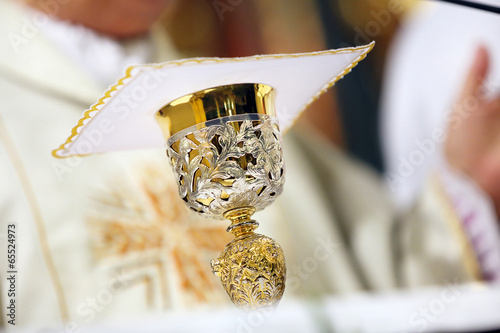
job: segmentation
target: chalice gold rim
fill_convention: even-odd
[[[274,105],[275,90],[271,86],[257,83],[241,83],[214,87],[205,89],[180,97],[164,106],[156,113],[155,118],[161,129],[166,140],[178,132],[195,125],[198,129],[206,126],[206,122],[212,120],[230,116],[249,114],[256,114],[267,115],[276,117]]]

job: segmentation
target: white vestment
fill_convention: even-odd
[[[155,163],[167,169],[163,151],[113,153],[61,160],[56,159],[49,154],[67,135],[83,111],[100,98],[103,86],[37,30],[14,47],[11,39],[0,38],[0,93],[2,132],[0,146],[0,233],[6,233],[8,223],[17,225],[17,324],[44,327],[56,325],[65,319],[70,321],[69,333],[80,325],[141,315],[153,308],[174,308],[192,306],[185,299],[185,283],[189,277],[171,269],[175,256],[167,255],[150,265],[147,251],[121,261],[100,262],[92,255],[88,217],[99,189],[107,188],[112,177],[118,177],[118,191],[108,192],[108,202],[119,203],[139,192],[147,175],[137,171],[136,164]],[[465,281],[477,280],[477,271],[456,215],[438,183],[430,182],[417,207],[402,216],[397,215],[376,176],[332,147],[311,136],[290,133],[285,139],[284,148],[287,167],[285,190],[272,206],[254,216],[261,226],[258,230],[276,239],[284,249],[288,267],[288,285],[285,297],[384,289],[446,283],[450,279]],[[14,33],[23,36],[30,13],[9,2],[0,1],[0,33],[5,36]],[[153,61],[169,61],[176,54],[158,37],[154,37],[155,53]],[[105,217],[112,232],[100,236],[112,237],[114,231],[125,228],[110,205]],[[157,239],[155,234],[145,241],[134,240],[134,236],[146,234],[147,228],[139,227],[129,234],[132,243],[147,246]],[[110,273],[112,265],[119,265],[129,271],[124,281]],[[3,309],[8,303],[6,271],[1,269]],[[126,251],[124,239],[106,239],[119,247],[103,251]],[[128,207],[127,213],[141,212],[144,206]],[[135,191],[120,190],[135,180]],[[164,302],[155,301],[159,293],[168,297]],[[183,237],[166,238],[175,243]],[[205,251],[191,248],[195,255]],[[207,284],[218,283],[214,276]]]

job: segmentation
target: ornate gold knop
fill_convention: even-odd
[[[280,301],[284,291],[286,274],[286,270],[284,254],[280,246],[272,239],[264,235],[254,233],[254,229],[258,228],[258,223],[250,218],[255,211],[254,207],[244,207],[231,210],[223,215],[233,223],[226,230],[236,236],[234,240],[228,244],[219,257],[211,262],[213,273],[220,277],[224,288],[235,305],[246,310],[251,310],[259,308],[276,306]]]

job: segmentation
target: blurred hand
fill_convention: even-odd
[[[489,67],[489,53],[483,46],[477,50],[476,55],[454,109],[451,115],[447,138],[445,144],[445,154],[450,165],[462,171],[474,180],[492,199],[498,216],[500,216],[500,95],[490,99],[485,96],[485,80]]]

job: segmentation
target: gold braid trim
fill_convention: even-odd
[[[445,192],[443,185],[436,174],[434,174],[432,182],[432,186],[434,187],[435,191],[443,205],[447,223],[458,242],[460,246],[463,264],[466,272],[472,281],[477,282],[481,282],[483,281],[481,269],[474,250],[462,225],[460,218],[457,214],[448,196]]]
[[[59,308],[60,315],[63,322],[67,322],[69,318],[68,310],[64,291],[59,277],[56,268],[50,249],[41,211],[32,186],[29,179],[28,174],[24,166],[20,156],[17,152],[14,143],[8,134],[7,129],[1,117],[0,118],[0,138],[4,143],[7,153],[15,169],[33,215],[37,229],[38,235],[43,257],[46,263],[55,291]]]

